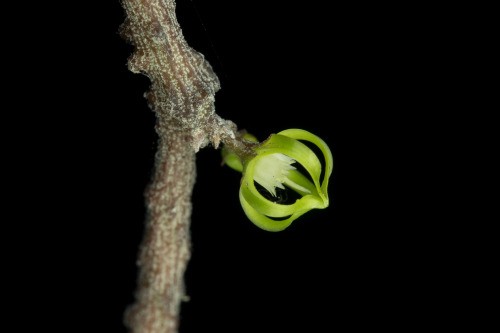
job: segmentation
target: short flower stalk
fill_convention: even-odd
[[[269,231],[280,231],[285,229],[296,219],[312,209],[322,209],[329,206],[329,200],[327,191],[329,179],[333,168],[333,158],[330,150],[324,141],[312,133],[299,129],[289,129],[272,135],[253,149],[256,155],[248,156],[241,156],[227,148],[223,149],[224,162],[233,169],[242,172],[242,178],[239,195],[242,207],[249,220],[262,229]],[[273,197],[277,197],[276,188],[292,190],[301,197],[292,204],[281,204],[268,199],[257,189],[255,183],[259,184]],[[300,141],[305,141],[317,146],[323,155],[324,161],[324,174],[321,180],[322,165],[314,151]],[[308,173],[303,174],[293,165],[297,163]],[[254,142],[258,141],[252,136],[247,134],[244,138],[249,141]]]

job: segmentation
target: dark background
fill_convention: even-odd
[[[448,84],[457,76],[450,44],[463,33],[448,20],[452,13],[441,8],[366,4],[342,4],[319,2],[252,1],[178,0],[177,15],[188,44],[205,55],[219,77],[222,88],[216,95],[216,112],[262,139],[286,128],[303,128],[325,139],[332,151],[335,163],[329,189],[331,204],[327,209],[308,212],[280,234],[258,230],[245,216],[238,201],[239,173],[221,165],[220,152],[208,146],[197,154],[197,179],[193,194],[192,235],[192,255],[185,278],[190,301],[182,305],[180,332],[304,332],[376,329],[403,331],[426,328],[432,320],[447,317],[451,281],[443,272],[450,263],[452,249],[442,244],[452,235],[440,221],[443,213],[434,213],[443,183],[428,184],[436,172],[436,151],[425,148],[436,129],[442,128],[442,111],[453,96]],[[15,167],[29,169],[29,176],[37,185],[27,192],[24,185],[17,197],[34,203],[15,210],[22,216],[35,213],[41,223],[32,228],[27,243],[40,251],[30,258],[30,274],[41,283],[31,287],[39,293],[32,306],[46,311],[36,322],[40,327],[69,327],[66,331],[125,332],[122,322],[123,310],[132,303],[137,273],[135,262],[145,215],[143,191],[151,176],[155,150],[154,115],[143,96],[149,85],[147,77],[129,72],[125,64],[133,49],[116,33],[125,16],[118,1],[101,2],[97,6],[67,7],[66,14],[33,28],[32,33],[39,36],[27,69],[38,68],[28,86],[23,79],[16,86],[20,92],[37,87],[39,93],[12,98],[30,112],[35,138],[23,147],[35,157]]]

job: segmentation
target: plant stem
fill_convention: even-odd
[[[236,131],[236,127],[232,122],[222,119],[215,114],[214,95],[220,89],[219,80],[204,57],[187,45],[176,18],[174,0],[121,0],[128,17],[120,29],[123,37],[136,47],[127,64],[131,72],[144,74],[150,78],[151,86],[146,95],[149,105],[156,113],[157,118],[156,129],[159,139],[153,178],[146,191],[147,215],[145,232],[140,248],[138,263],[139,273],[135,302],[125,313],[125,323],[133,333],[176,333],[178,328],[180,303],[184,295],[183,277],[190,255],[190,235],[191,195],[195,179],[195,153],[210,142],[216,149],[221,141],[235,149],[248,149],[248,145]]]
[[[191,195],[195,178],[195,153],[189,145],[189,138],[176,125],[158,124],[157,129],[167,128],[166,132],[161,135],[159,141],[154,177],[146,191],[146,199],[148,212],[144,237],[140,249],[138,264],[140,270],[136,295],[136,303],[127,310],[125,317],[127,326],[131,328],[133,332],[176,332],[178,327],[179,304],[184,296],[183,275],[190,256],[190,236],[189,225],[191,210]]]

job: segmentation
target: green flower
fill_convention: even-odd
[[[315,135],[306,131],[298,129],[290,129],[271,135],[269,139],[257,145],[253,149],[254,154],[241,156],[226,148],[222,149],[225,163],[234,169],[243,173],[239,196],[241,204],[246,215],[257,226],[268,231],[280,231],[286,228],[296,219],[310,210],[317,208],[322,209],[328,207],[329,203],[327,190],[329,178],[333,168],[332,154],[324,141]],[[299,194],[300,198],[291,204],[281,204],[268,199],[257,190],[255,182],[262,186],[272,197],[276,197],[276,188],[285,189],[285,186]],[[299,140],[307,141],[317,146],[323,154],[325,165],[324,176],[321,180],[322,164],[314,152]],[[309,175],[309,178],[296,169],[294,163],[299,163]],[[246,135],[245,139],[256,142],[254,137]]]

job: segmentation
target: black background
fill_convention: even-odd
[[[440,244],[450,236],[431,209],[437,204],[441,186],[428,188],[429,167],[435,166],[435,152],[422,147],[442,124],[440,114],[450,96],[448,83],[454,79],[454,59],[448,49],[459,33],[447,19],[451,9],[354,3],[328,5],[324,2],[178,0],[177,16],[188,44],[205,55],[219,77],[222,89],[216,94],[216,112],[262,139],[286,128],[303,128],[325,139],[332,151],[335,165],[329,188],[331,204],[327,209],[310,211],[281,233],[269,233],[256,228],[245,216],[238,201],[239,174],[221,165],[220,152],[208,147],[197,153],[197,179],[193,194],[192,255],[185,278],[189,302],[182,304],[180,332],[306,332],[369,329],[404,331],[414,328],[426,329],[432,320],[443,318],[450,298],[450,283],[443,272],[450,263],[451,250]],[[122,322],[124,309],[132,303],[137,273],[135,262],[145,215],[143,191],[151,176],[155,150],[154,116],[143,97],[150,80],[127,70],[126,62],[133,49],[116,32],[126,16],[118,1],[102,2],[95,6],[70,6],[65,13],[33,29],[39,43],[32,49],[30,65],[38,70],[28,86],[22,79],[16,86],[20,92],[37,87],[39,94],[15,96],[15,102],[30,111],[35,138],[22,151],[36,152],[30,160],[17,168],[26,170],[36,186],[28,192],[24,186],[17,197],[32,203],[15,210],[21,215],[36,213],[40,220],[24,243],[41,250],[32,258],[28,276],[37,278],[35,308],[45,310],[36,323],[41,327],[67,327],[67,331],[126,332]]]

